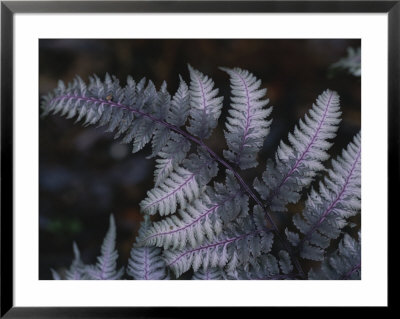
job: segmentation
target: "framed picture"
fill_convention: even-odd
[[[398,180],[399,30],[400,4],[396,1],[52,1],[2,1],[1,6],[1,134],[2,138],[1,247],[1,315],[7,318],[54,317],[167,317],[191,316],[195,307],[220,314],[228,307],[237,307],[239,312],[255,307],[371,306],[388,307],[388,212]]]

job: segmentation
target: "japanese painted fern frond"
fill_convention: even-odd
[[[292,218],[295,225],[304,236],[300,241],[298,234],[290,232],[286,230],[289,239],[300,251],[301,257],[314,260],[323,260],[325,249],[329,247],[331,240],[339,237],[341,230],[347,223],[346,219],[357,214],[361,207],[361,138],[359,133],[342,153],[342,156],[332,160],[332,169],[328,170],[328,175],[324,180],[319,183],[319,191],[312,189],[307,199],[305,207],[301,215],[297,214]]]
[[[317,172],[324,169],[322,162],[326,161],[329,157],[327,151],[332,144],[329,141],[335,137],[339,122],[340,122],[339,97],[337,93],[331,90],[327,90],[318,97],[316,102],[304,117],[304,120],[300,120],[293,133],[288,134],[289,145],[281,141],[275,155],[275,160],[268,160],[266,169],[262,176],[262,181],[256,178],[254,182],[254,186],[265,201],[265,205],[273,211],[286,211],[286,204],[299,202],[300,196],[300,192],[312,182]]]
[[[220,68],[229,74],[231,79],[231,90],[232,94],[231,101],[231,109],[228,111],[229,115],[226,120],[226,128],[225,135],[229,150],[224,151],[225,158],[237,165],[242,169],[250,168],[257,166],[256,155],[261,148],[267,135],[268,136],[271,120],[266,120],[272,111],[272,107],[265,108],[269,101],[268,99],[262,100],[266,93],[267,89],[260,89],[261,83],[255,76],[247,71],[236,68],[232,69]]]
[[[266,90],[259,79],[247,70],[222,68],[231,78],[231,105],[226,118],[224,131],[227,149],[222,150],[223,158],[206,144],[212,135],[221,114],[223,100],[210,77],[189,66],[190,86],[181,77],[177,92],[171,97],[164,82],[158,91],[152,82],[145,79],[135,82],[131,76],[127,78],[125,86],[121,86],[117,78],[107,74],[103,82],[95,75],[89,78],[88,85],[79,77],[66,86],[60,81],[58,87],[44,98],[42,103],[43,115],[51,113],[82,121],[83,125],[104,126],[124,143],[131,143],[133,153],[150,144],[152,149],[149,158],[155,157],[154,187],[140,203],[141,211],[145,216],[136,241],[132,248],[126,273],[130,278],[142,280],[179,278],[186,273],[192,272],[191,279],[306,279],[299,259],[306,258],[323,261],[322,272],[326,271],[325,249],[341,234],[347,218],[360,211],[360,137],[359,133],[338,160],[332,160],[332,167],[324,181],[319,183],[319,190],[312,189],[302,214],[296,214],[292,220],[303,236],[286,228],[286,237],[274,221],[271,214],[287,211],[287,205],[300,202],[303,192],[317,179],[318,173],[326,171],[324,163],[329,159],[328,151],[336,135],[341,114],[338,94],[330,90],[324,91],[288,136],[288,142],[281,141],[273,159],[268,160],[262,178],[255,178],[253,185],[259,196],[242,176],[242,171],[258,166],[257,157],[270,131],[272,107],[267,107]],[[74,244],[75,259],[64,277],[52,270],[55,279],[117,279],[123,277],[123,269],[117,271],[115,244],[116,233],[114,220],[111,215],[109,230],[104,240],[101,256],[96,265],[86,267],[80,259],[79,252]],[[347,263],[346,255],[342,252],[330,262]],[[310,278],[314,279],[319,271],[310,271]],[[157,221],[152,221],[154,215],[158,215]],[[222,183],[218,176],[225,176]]]

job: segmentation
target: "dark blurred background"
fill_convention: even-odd
[[[259,168],[243,174],[250,184],[255,175],[263,173],[266,159],[273,155],[281,138],[286,140],[288,132],[311,106],[319,94],[328,88],[337,91],[341,97],[342,119],[335,144],[330,151],[331,156],[337,156],[361,127],[361,79],[353,76],[344,71],[329,69],[331,65],[346,56],[348,47],[359,47],[362,41],[355,39],[340,39],[238,40],[132,39],[128,40],[78,39],[42,39],[39,43],[39,82],[40,96],[46,94],[56,86],[59,78],[68,83],[77,74],[85,80],[94,73],[103,78],[106,72],[117,76],[123,86],[127,75],[132,75],[136,81],[143,77],[153,80],[158,89],[164,80],[168,83],[168,90],[173,96],[179,84],[179,73],[189,83],[187,64],[212,77],[224,100],[224,109],[217,128],[207,143],[220,154],[226,145],[223,137],[224,121],[229,103],[229,77],[217,67],[222,66],[248,69],[263,81],[262,86],[268,88],[267,95],[273,108],[271,131],[259,156]],[[105,133],[104,129],[92,127],[83,128],[79,123],[56,116],[49,116],[39,121],[39,279],[51,279],[50,267],[59,270],[70,265],[73,258],[72,243],[76,241],[81,251],[82,260],[86,263],[95,263],[104,236],[107,230],[109,214],[113,212],[117,225],[117,242],[120,265],[125,265],[142,218],[139,209],[139,203],[153,186],[153,176],[154,160],[145,159],[151,149],[146,148],[137,154],[131,154],[131,145],[119,144],[112,133]],[[289,208],[293,214],[301,210],[302,202]],[[360,215],[352,220],[357,226],[353,232],[360,227]],[[286,222],[276,217],[279,223]]]

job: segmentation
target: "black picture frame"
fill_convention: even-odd
[[[141,307],[15,307],[13,301],[13,153],[13,21],[15,13],[98,13],[102,12],[113,13],[125,12],[196,13],[244,12],[249,13],[263,12],[278,13],[388,13],[388,19],[388,122],[388,170],[388,210],[395,210],[396,205],[395,200],[399,183],[399,135],[400,127],[398,123],[399,118],[400,86],[400,1],[1,1],[1,282],[1,318],[137,318],[162,318],[191,317],[193,309],[186,307],[149,308]],[[226,309],[223,307],[212,310],[214,316],[226,316]],[[249,309],[245,307],[235,310],[235,314],[249,316]],[[210,311],[208,307],[196,310],[197,315]],[[290,308],[294,311],[308,311],[303,308],[298,309]],[[390,297],[388,303],[390,309]]]

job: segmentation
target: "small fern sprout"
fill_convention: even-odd
[[[73,244],[73,249],[75,257],[69,269],[65,272],[65,276],[60,276],[57,272],[52,269],[53,278],[58,280],[62,279],[71,280],[112,280],[121,279],[124,273],[124,269],[123,267],[117,270],[117,263],[118,253],[115,249],[116,237],[116,230],[115,221],[112,214],[109,219],[110,223],[109,228],[103,241],[101,248],[101,255],[97,257],[98,262],[94,265],[85,265],[80,258],[80,252],[76,243]]]
[[[331,65],[332,70],[333,69],[340,69],[345,70],[350,74],[354,76],[359,77],[361,76],[361,49],[360,47],[356,48],[349,47],[347,50],[347,56],[341,59],[335,63]]]

